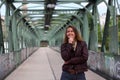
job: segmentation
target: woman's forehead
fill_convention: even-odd
[[[72,30],[74,29],[70,27],[68,28],[66,29],[68,30]]]

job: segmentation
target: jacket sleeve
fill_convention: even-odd
[[[73,50],[72,44],[68,43],[64,44],[62,44],[61,47],[61,55],[63,60],[66,61],[70,60],[71,56],[70,58],[70,54],[71,50]]]
[[[83,42],[82,46],[83,44],[81,52],[78,52],[82,54],[79,56],[75,56],[75,57],[70,59],[68,62],[70,64],[74,64],[72,65],[77,64],[82,64],[86,62],[87,62],[88,58],[88,51],[87,46],[85,42]]]

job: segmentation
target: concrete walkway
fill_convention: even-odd
[[[6,78],[5,80],[60,80],[60,78],[62,70],[61,67],[62,69],[63,60],[61,58],[60,53],[57,52],[47,47],[42,47],[44,48],[40,48],[34,53],[15,70],[7,77]],[[86,74],[85,72],[87,80],[106,80],[93,72],[89,70],[88,72],[87,70]]]

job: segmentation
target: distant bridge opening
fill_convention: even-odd
[[[41,41],[40,43],[40,47],[47,47],[49,44],[49,42],[47,41]]]

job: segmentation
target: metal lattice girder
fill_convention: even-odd
[[[19,11],[28,11],[29,16],[31,14],[32,15],[36,14],[37,15],[42,13],[43,14],[47,14],[44,10],[45,9],[26,9],[28,10],[23,9],[19,9]],[[78,11],[80,9],[57,9],[53,11],[55,12],[53,13],[58,13],[56,12],[60,13],[59,12],[67,13],[69,10],[69,14],[71,11]],[[51,14],[50,11],[48,14]]]
[[[67,10],[61,9],[62,10],[54,9],[54,6],[55,5],[51,6],[49,5],[51,4],[55,4],[56,5],[63,3],[74,3],[79,4],[83,2],[89,2],[87,3],[91,2],[89,3],[94,2],[96,2],[96,0],[95,1],[93,0],[52,0],[54,1],[50,0],[14,0],[13,3],[20,3],[27,4],[31,3],[40,4],[38,3],[45,5],[44,9],[43,10],[37,9],[39,10],[33,9],[35,10],[23,8],[18,9],[22,12],[22,11],[26,11],[27,13],[27,14],[31,15],[29,14],[34,15],[43,14],[46,16],[42,17],[46,19],[42,19],[45,20],[43,24],[44,25],[51,25],[52,27],[52,24],[50,24],[52,19],[48,19],[53,17],[49,15],[52,15],[50,14],[55,15],[52,13],[58,14],[62,13],[60,14],[64,13],[63,14],[67,13],[65,14],[70,14],[69,10],[70,11],[74,12],[72,14],[77,11],[79,10],[77,9],[72,9],[74,10],[70,9],[65,9]],[[49,7],[53,7],[52,9]],[[49,18],[46,18],[47,16]],[[98,0],[100,1],[102,0]],[[57,1],[57,4],[56,3]]]
[[[2,27],[3,29],[2,24],[1,13],[0,15],[0,54],[6,52],[4,51],[4,47],[3,34],[3,30]]]
[[[11,0],[18,3],[20,2],[25,3],[35,3],[42,2],[46,2],[46,0]],[[69,3],[70,2],[74,2],[78,3],[82,2],[95,1],[93,0],[57,0],[57,2],[64,2],[65,4],[65,2]],[[54,1],[55,0],[51,1],[54,2]]]
[[[11,14],[7,16],[7,18],[11,17],[10,20],[11,20],[15,13],[17,13],[17,17],[19,17],[18,21],[17,19],[17,26],[21,26],[21,24],[19,23],[24,22],[22,23],[26,25],[22,27],[24,27],[28,28],[28,29],[31,33],[32,34],[39,36],[40,40],[45,39],[46,36],[50,38],[50,36],[54,38],[56,35],[57,32],[58,36],[60,32],[63,31],[66,26],[71,24],[77,26],[79,26],[79,29],[84,28],[84,30],[86,31],[90,29],[88,28],[92,29],[96,30],[97,24],[97,18],[94,18],[98,16],[97,14],[97,10],[95,8],[96,7],[102,2],[104,2],[106,5],[106,1],[104,0],[9,0],[10,3],[8,3],[10,8],[9,13],[6,14]],[[88,15],[90,15],[92,21],[90,22],[93,22],[93,27],[89,27],[89,23],[88,21],[86,25],[85,22],[88,18]],[[89,33],[84,34],[86,38],[86,41],[89,41],[86,35]],[[57,38],[52,41],[58,41],[58,37],[55,37]],[[108,4],[105,6],[110,7]],[[96,10],[96,14],[95,14],[94,10],[95,11]],[[8,19],[8,23],[10,22]],[[85,26],[86,28],[82,27]],[[85,3],[84,5],[82,4]],[[11,24],[6,24],[9,25]],[[85,30],[86,29],[87,27],[87,30]],[[12,11],[11,9],[12,7]],[[85,15],[87,16],[84,16]]]
[[[56,5],[56,3],[57,1],[57,4],[61,4],[61,1],[63,3],[67,2],[68,3],[72,3],[70,2],[74,3],[78,3],[79,4],[81,2],[90,2],[87,0],[14,0],[14,3],[21,3],[25,4],[34,3],[38,4],[38,3],[46,5],[45,6],[43,11],[42,11],[38,9],[39,12],[36,11],[38,10],[34,11],[36,10],[24,9],[20,9],[22,13],[23,10],[28,12],[28,14],[33,14],[31,15],[36,14],[44,14],[45,16],[44,15],[45,20],[44,25],[51,25],[51,20],[53,13],[59,14],[60,13],[65,13],[63,14],[68,13],[69,15],[68,11],[77,11],[77,9],[71,10],[69,9],[65,10],[61,9],[63,10],[58,10],[54,9],[54,8],[54,6],[53,7],[53,8],[50,8],[51,6],[50,7],[51,3],[53,5]],[[62,12],[57,12],[60,11]]]

